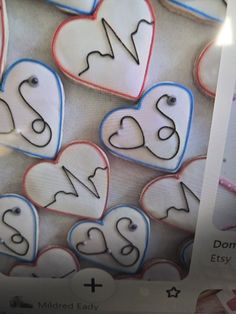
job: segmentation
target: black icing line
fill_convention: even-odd
[[[109,144],[114,148],[116,149],[127,150],[132,150],[142,148],[146,148],[147,151],[155,157],[162,160],[171,160],[176,157],[179,151],[180,147],[180,143],[181,141],[180,136],[176,129],[176,125],[173,119],[172,119],[167,115],[159,108],[160,102],[163,98],[167,98],[167,101],[171,96],[164,94],[157,100],[156,104],[156,108],[158,112],[172,124],[172,126],[164,126],[158,129],[157,134],[157,139],[160,141],[167,141],[173,137],[174,136],[176,136],[177,140],[177,146],[174,153],[169,157],[165,156],[162,156],[158,155],[152,151],[148,145],[146,145],[146,141],[144,133],[142,128],[140,124],[134,117],[130,116],[124,116],[120,121],[120,128],[122,128],[125,119],[131,119],[135,122],[137,127],[139,128],[140,132],[142,135],[142,145],[127,147],[123,147],[117,146],[112,143],[112,139],[116,136],[119,136],[117,132],[119,131],[112,133],[108,139]],[[162,131],[167,129],[171,131],[171,132],[168,136],[164,137],[161,134]]]
[[[85,69],[80,72],[79,72],[78,76],[82,75],[90,69],[89,59],[91,55],[95,55],[98,54],[99,56],[103,58],[105,57],[109,57],[110,59],[115,60],[115,55],[111,42],[108,32],[108,29],[110,29],[120,43],[132,58],[137,65],[140,65],[139,55],[138,54],[134,39],[134,36],[138,33],[140,25],[143,23],[145,23],[149,25],[153,25],[155,21],[149,22],[147,20],[143,19],[139,21],[136,28],[134,32],[131,33],[131,40],[135,51],[134,55],[127,47],[108,22],[103,18],[101,20],[102,24],[110,49],[110,51],[112,52],[103,54],[99,50],[95,50],[88,53],[86,57],[86,61],[87,65]]]
[[[44,208],[47,208],[56,203],[58,194],[62,194],[68,196],[73,196],[77,198],[79,197],[79,195],[77,190],[75,187],[71,178],[75,179],[78,182],[91,194],[97,199],[100,199],[100,195],[95,184],[94,185],[93,179],[96,175],[98,170],[105,171],[109,168],[107,167],[103,167],[105,168],[99,167],[97,167],[94,171],[92,175],[88,176],[88,181],[92,184],[93,190],[90,188],[82,181],[77,177],[68,169],[64,166],[61,166],[62,170],[66,177],[69,182],[69,183],[73,190],[73,192],[67,192],[62,190],[55,193],[53,197],[53,201],[44,206]]]
[[[122,263],[112,252],[112,250],[108,247],[105,235],[102,230],[97,227],[92,227],[87,231],[87,235],[88,239],[91,239],[91,232],[95,230],[100,233],[104,242],[104,250],[103,250],[99,252],[87,252],[83,251],[78,247],[87,245],[83,242],[78,242],[75,247],[77,251],[81,254],[89,256],[103,255],[107,254],[108,255],[119,265],[123,267],[131,267],[135,265],[139,261],[140,257],[140,250],[129,240],[122,233],[119,228],[119,226],[120,222],[124,220],[128,221],[128,230],[130,230],[130,232],[135,232],[135,231],[138,227],[137,225],[136,229],[131,230],[130,228],[134,225],[132,219],[128,217],[123,217],[118,219],[115,225],[115,229],[118,234],[118,236],[124,240],[127,244],[120,248],[120,253],[121,257],[128,256],[134,252],[136,253],[136,255],[132,263],[126,264]]]
[[[44,132],[47,128],[49,131],[49,138],[45,144],[41,145],[34,143],[21,132],[19,133],[22,138],[29,143],[34,146],[38,148],[43,148],[47,146],[48,146],[52,139],[52,130],[50,126],[49,125],[39,113],[39,112],[35,110],[31,104],[27,101],[22,92],[22,87],[25,83],[33,87],[37,87],[38,81],[36,77],[31,77],[36,80],[37,80],[35,85],[31,82],[31,78],[24,80],[19,84],[18,88],[18,92],[21,98],[28,108],[35,113],[38,117],[39,118],[34,119],[31,124],[31,128],[34,133],[39,135],[44,133]],[[9,105],[6,101],[1,98],[0,101],[7,107],[12,123],[12,130],[9,132],[0,132],[0,135],[4,135],[13,133],[14,131],[17,134],[16,124],[14,119],[13,114]],[[37,130],[35,126],[38,123],[42,123],[42,126],[40,130]]]
[[[137,266],[134,271],[133,269],[126,270],[126,268],[123,269],[123,271],[128,272],[133,274],[134,273],[140,268],[143,263],[147,250],[150,238],[150,222],[148,218],[144,213],[143,210],[141,210],[136,207],[126,204],[121,204],[123,205],[116,206],[110,209],[104,214],[103,219],[104,220],[95,220],[97,221],[89,220],[82,220],[79,222],[73,225],[69,232],[67,236],[67,241],[71,249],[73,249],[77,254],[80,257],[104,267],[103,263],[99,261],[95,261],[88,257],[88,256],[80,254],[78,250],[76,250],[75,245],[72,239],[74,233],[79,226],[83,224],[91,223],[95,224],[99,226],[103,226],[106,222],[105,222],[108,217],[114,210],[118,210],[123,207],[126,207],[139,213],[142,218],[144,223],[146,227],[145,231],[146,231],[144,244],[145,246],[143,251],[142,256],[137,264]],[[113,271],[117,271],[117,268],[110,266],[105,266],[108,268],[112,270]]]
[[[164,220],[168,218],[169,216],[169,212],[172,211],[184,212],[188,214],[189,212],[190,214],[190,209],[187,196],[185,190],[187,190],[199,203],[200,201],[200,200],[196,194],[184,183],[181,180],[180,185],[181,189],[183,197],[184,197],[185,205],[186,203],[186,208],[178,208],[174,206],[169,207],[166,211],[166,215],[163,217],[158,219],[160,220]]]
[[[13,209],[7,209],[3,214],[1,220],[4,225],[14,232],[9,239],[12,244],[16,245],[20,245],[24,243],[25,249],[23,252],[19,252],[15,249],[14,249],[10,246],[11,245],[6,243],[5,239],[1,239],[0,243],[0,247],[2,246],[4,247],[12,253],[22,257],[27,255],[29,250],[30,245],[28,240],[24,237],[20,231],[11,225],[6,221],[6,216],[9,214],[16,215],[20,215],[21,213],[21,209],[19,208],[15,208],[17,209],[11,208]]]
[[[50,277],[52,279],[63,279],[69,276],[73,273],[78,272],[76,271],[78,270],[74,269],[70,271],[69,272],[63,275],[58,277],[54,276]],[[41,276],[39,276],[35,273],[33,273],[30,275],[34,278],[41,278]]]
[[[0,134],[10,134],[15,131],[16,127],[15,125],[15,121],[11,110],[9,105],[8,104],[4,99],[0,98],[0,102],[2,102],[5,107],[6,107],[8,112],[10,116],[10,118],[12,125],[12,129],[9,131],[0,132]]]

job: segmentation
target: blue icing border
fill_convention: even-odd
[[[106,212],[101,220],[82,220],[72,226],[68,233],[67,240],[69,246],[76,254],[77,255],[85,260],[92,262],[97,265],[100,266],[105,269],[109,269],[113,271],[117,271],[119,268],[115,269],[102,264],[103,263],[96,262],[88,257],[84,256],[84,255],[79,253],[73,245],[72,242],[72,238],[74,230],[80,225],[82,224],[89,223],[94,223],[102,226],[104,225],[104,221],[109,214],[111,212],[115,210],[123,207],[127,207],[132,209],[140,213],[145,223],[147,228],[147,232],[145,242],[145,247],[144,249],[142,258],[139,263],[136,271],[134,272],[129,271],[128,273],[133,274],[134,274],[140,269],[143,264],[146,254],[150,238],[150,223],[149,219],[144,213],[142,210],[134,206],[126,204],[124,204],[113,207]],[[122,268],[122,272],[126,272],[123,270]]]
[[[194,98],[192,93],[190,89],[181,84],[172,82],[161,82],[163,83],[158,83],[151,87],[142,97],[139,101],[137,105],[133,107],[131,106],[126,106],[120,107],[111,111],[106,114],[101,123],[99,129],[99,135],[101,144],[105,149],[109,151],[113,154],[123,159],[140,164],[146,167],[166,172],[169,172],[174,173],[178,171],[181,166],[187,147],[189,139],[192,122],[194,107]],[[182,154],[179,158],[178,164],[177,164],[176,168],[172,169],[168,168],[164,168],[150,164],[140,161],[137,160],[127,156],[127,155],[120,153],[119,154],[116,150],[112,149],[105,144],[103,138],[103,126],[106,122],[106,121],[113,113],[118,111],[127,109],[132,110],[140,110],[145,97],[155,89],[159,87],[164,85],[169,86],[175,86],[183,89],[188,93],[190,100],[190,115],[188,125],[187,134],[184,147]]]
[[[180,260],[183,265],[183,266],[187,268],[188,267],[187,262],[185,258],[185,253],[187,248],[188,250],[189,245],[193,245],[194,244],[194,240],[191,239],[189,240],[185,243],[181,249],[180,254]]]
[[[15,255],[8,254],[6,253],[0,252],[0,256],[2,255],[15,258],[16,259],[20,261],[24,261],[25,262],[30,263],[34,261],[37,255],[38,251],[38,242],[39,234],[38,236],[39,224],[39,220],[38,213],[36,209],[30,201],[24,197],[20,195],[16,194],[3,194],[5,195],[0,195],[0,200],[4,198],[10,198],[19,199],[26,203],[27,205],[31,210],[33,215],[34,221],[35,232],[34,237],[34,245],[32,249],[33,255],[31,260],[26,259],[22,257],[18,257]]]
[[[208,19],[212,21],[218,22],[222,23],[224,21],[221,18],[217,17],[215,17],[206,13],[205,13],[202,11],[190,6],[190,5],[185,4],[177,0],[168,0],[168,1],[185,9],[191,12],[198,14],[198,15]],[[213,0],[215,1],[217,0]]]
[[[1,143],[1,145],[10,148],[14,150],[25,154],[32,157],[40,158],[44,159],[48,159],[50,160],[55,158],[59,151],[61,147],[62,137],[63,119],[64,117],[64,90],[62,82],[59,76],[55,70],[41,61],[25,58],[24,59],[20,59],[18,60],[8,67],[3,76],[2,83],[1,81],[0,88],[0,92],[4,92],[5,85],[7,80],[8,76],[14,67],[21,63],[28,62],[38,64],[44,67],[51,72],[54,76],[57,83],[59,95],[60,97],[60,109],[59,128],[58,141],[55,153],[51,156],[47,156],[40,154],[32,153],[23,149],[18,148],[13,146],[14,145],[9,145],[5,143]]]
[[[96,9],[97,6],[100,0],[94,0],[92,7],[90,11],[86,11],[78,9],[77,9],[74,7],[67,5],[63,5],[59,3],[55,0],[47,0],[48,3],[55,5],[60,8],[63,9],[67,10],[73,13],[84,15],[89,15],[93,14]]]

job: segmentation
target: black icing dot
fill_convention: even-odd
[[[134,231],[138,228],[137,224],[131,224],[129,227],[130,231]]]
[[[30,77],[28,81],[29,81],[29,83],[32,87],[36,87],[38,85],[39,81],[37,77],[35,76],[31,76],[33,77]]]
[[[172,105],[171,106],[176,104],[177,100],[175,96],[169,96],[167,100],[168,105]]]
[[[13,212],[18,215],[21,213],[21,209],[18,207],[16,208],[15,209],[14,207]]]

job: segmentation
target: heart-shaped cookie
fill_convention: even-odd
[[[180,166],[186,149],[191,126],[194,103],[193,97],[191,91],[179,84],[170,82],[163,82],[155,85],[145,93],[139,103],[135,108],[125,107],[114,110],[107,114],[103,120],[100,129],[100,137],[102,142],[110,152],[122,158],[139,163],[145,166],[170,172],[176,172]]]
[[[196,20],[207,23],[219,23],[223,22],[225,17],[226,11],[226,6],[223,0],[161,0],[161,3],[170,10],[193,18]]]
[[[34,260],[38,250],[38,225],[39,225],[37,212],[33,205],[29,201],[23,197],[19,195],[13,194],[7,194],[3,195],[0,195],[0,254],[2,254],[26,261],[30,261]]]
[[[68,243],[80,257],[113,270],[120,272],[131,273],[135,273],[140,267],[145,256],[149,238],[149,232],[150,228],[148,219],[142,211],[134,207],[126,205],[122,205],[111,209],[104,216],[102,221],[92,222],[94,221],[81,221],[73,226],[68,235]]]
[[[18,264],[12,267],[9,273],[9,276],[18,277],[48,278],[59,279],[70,278],[75,275],[75,273],[79,271],[80,267],[79,263],[75,255],[69,250],[65,248],[58,246],[52,246],[48,247],[39,253],[37,260],[34,264]]]
[[[141,273],[135,276],[130,277],[126,276],[118,277],[118,279],[131,280],[136,280],[155,281],[178,281],[182,279],[183,275],[183,274],[179,266],[175,263],[169,260],[159,259],[155,259],[150,261],[145,264]]]
[[[152,260],[152,261],[145,264],[141,277],[142,280],[151,281],[178,281],[182,279],[182,273],[180,267],[175,263],[171,261],[166,260],[162,260],[156,259],[157,260]]]
[[[194,241],[193,239],[187,239],[189,240],[185,241],[184,242],[181,246],[179,253],[179,257],[182,265],[183,265],[186,270],[189,270],[192,256],[193,245]]]
[[[112,0],[106,1],[102,0],[95,13],[92,17],[79,17],[68,19],[61,24],[54,35],[52,47],[53,56],[58,66],[63,73],[78,83],[126,98],[131,99],[137,99],[141,96],[148,71],[153,46],[155,26],[155,17],[149,0]]]
[[[50,3],[55,5],[62,10],[63,10],[69,13],[77,14],[88,15],[92,14],[95,10],[97,5],[99,2],[99,0],[46,0]]]
[[[8,39],[9,35],[8,26],[8,22],[6,6],[5,0],[0,0],[0,79],[1,81],[4,70],[6,61],[8,45]]]
[[[90,142],[84,141],[77,141],[69,144],[59,154],[56,161],[50,162],[40,162],[32,166],[26,171],[23,182],[23,186],[24,192],[32,202],[43,208],[56,211],[64,214],[95,219],[100,218],[106,206],[109,183],[109,162],[104,152],[96,145]]]
[[[60,79],[56,72],[46,65],[40,62],[29,59],[22,59],[13,64],[6,72],[1,85],[0,100],[1,125],[0,130],[0,144],[22,152],[33,157],[49,159],[53,159],[60,148],[62,136],[63,113],[64,103],[64,93],[62,84]]]
[[[208,43],[196,60],[194,68],[194,76],[197,87],[206,95],[213,98],[215,97],[217,85],[219,69],[222,49],[221,45],[217,45],[215,41]]]
[[[197,221],[199,205],[206,159],[205,157],[198,157],[186,162],[179,172],[173,175],[160,176],[149,183],[145,186],[141,194],[140,202],[142,207],[153,219],[165,222],[192,233],[195,231],[195,226]]]

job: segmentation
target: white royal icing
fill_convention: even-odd
[[[56,278],[60,279],[69,278],[73,277],[79,269],[79,264],[76,257],[70,250],[59,247],[50,247],[40,252],[36,262],[32,265],[33,264],[19,264],[14,266],[11,270],[9,275],[15,277],[22,277],[45,278]]]
[[[136,108],[125,107],[112,111],[106,115],[101,125],[101,141],[112,153],[122,158],[139,163],[145,166],[171,172],[177,171],[181,164],[186,148],[189,136],[191,125],[192,115],[194,104],[192,93],[185,87],[177,83],[165,82],[153,86],[143,97]],[[169,103],[169,96],[176,100],[174,104]]]
[[[61,213],[74,215],[82,217],[87,217],[96,219],[100,218],[106,205],[109,181],[109,164],[106,155],[99,147],[92,143],[84,141],[85,142],[73,142],[63,149],[55,162],[41,162],[29,168],[25,175],[24,186],[25,192],[32,201],[39,206],[48,209],[57,211]]]
[[[195,68],[195,78],[197,82],[197,84],[203,92],[207,95],[211,97],[215,97],[216,90],[217,86],[218,76],[220,63],[222,47],[218,45],[214,42],[211,42],[204,48],[197,60]]]
[[[8,45],[8,39],[9,35],[8,22],[6,6],[5,0],[0,0],[0,79],[2,79],[2,77],[4,70],[6,61]]]
[[[182,11],[195,17],[199,18],[204,21],[213,22],[222,22],[224,19],[226,11],[226,6],[223,0],[162,0],[164,4],[166,3],[167,5]]]
[[[63,88],[59,77],[52,69],[40,62],[28,59],[22,59],[13,64],[5,73],[1,87],[0,98],[0,144],[4,145],[35,157],[44,158],[54,158],[60,148],[62,135],[64,96]]]
[[[59,8],[65,11],[70,13],[81,14],[86,14],[84,15],[92,14],[96,8],[96,7],[99,2],[99,0],[46,0],[50,3],[55,5]]]
[[[180,268],[174,263],[166,260],[159,260],[157,259],[146,265],[144,268],[145,269],[142,274],[142,278],[141,279],[149,281],[176,281],[181,280],[182,277],[180,272]]]
[[[108,1],[102,1],[96,12],[96,16],[92,18],[82,18],[68,19],[60,25],[55,34],[53,41],[53,55],[56,62],[62,72],[79,83],[127,98],[135,99],[139,98],[144,87],[144,83],[149,64],[153,41],[155,20],[149,0],[110,0]]]
[[[27,200],[23,197],[15,194],[6,194],[4,195],[0,195],[0,254],[2,254],[26,261],[32,261],[35,257],[37,253],[38,247],[38,215],[36,210],[32,204]]]
[[[187,231],[194,232],[197,219],[204,172],[205,164],[205,157],[194,159],[186,163],[180,171],[180,172],[174,175],[161,176],[147,184],[141,195],[141,202],[142,206],[149,215],[155,219],[165,222]]]
[[[145,255],[149,239],[149,221],[143,212],[133,207],[127,205],[123,205],[118,207],[113,208],[106,213],[102,221],[92,222],[94,221],[81,221],[73,226],[68,235],[68,241],[70,245],[80,257],[108,268],[116,271],[128,273],[135,273],[141,265]]]

